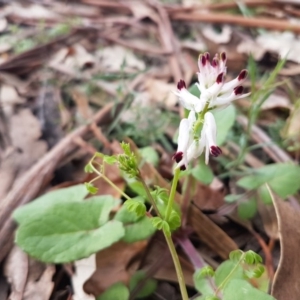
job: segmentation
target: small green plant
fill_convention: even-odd
[[[247,70],[242,70],[234,80],[225,83],[226,67],[226,54],[216,55],[212,60],[207,52],[199,56],[199,81],[196,85],[199,91],[198,97],[188,91],[183,80],[178,81],[176,94],[182,105],[188,112],[187,117],[182,119],[179,126],[178,147],[173,157],[175,162],[174,177],[170,188],[148,185],[141,170],[144,162],[145,151],[140,153],[133,151],[128,143],[121,143],[122,154],[109,156],[96,152],[84,170],[97,175],[93,180],[85,184],[49,193],[37,199],[33,202],[15,211],[14,216],[19,225],[16,236],[16,242],[21,248],[32,256],[46,262],[64,263],[86,257],[121,240],[128,243],[148,238],[157,230],[162,231],[172,257],[178,279],[182,300],[189,299],[181,266],[171,234],[181,227],[181,212],[179,204],[175,200],[179,178],[186,170],[194,176],[201,178],[200,173],[188,168],[192,162],[204,155],[204,161],[198,165],[207,175],[210,170],[206,167],[210,156],[218,157],[223,153],[219,146],[225,139],[224,134],[221,140],[217,139],[217,130],[220,120],[226,120],[225,130],[221,127],[220,131],[227,132],[234,122],[235,110],[229,106],[232,101],[249,96],[245,94],[242,84],[247,76]],[[251,251],[246,252],[238,251],[232,253],[229,260],[220,265],[215,271],[209,266],[195,272],[195,286],[202,294],[199,299],[251,300],[255,298],[262,300],[274,299],[272,297],[252,286],[248,280],[260,277],[264,270],[260,256]],[[116,164],[130,187],[138,190],[139,197],[131,197],[113,183],[106,173],[106,165]],[[120,199],[115,199],[109,195],[101,196],[93,196],[83,201],[87,195],[87,191],[91,194],[95,194],[99,191],[93,183],[100,178],[105,181],[120,193],[125,203],[116,214],[111,213],[121,203]],[[110,299],[114,298],[128,300],[129,292],[141,276],[136,274],[129,288],[117,284],[102,295],[98,299]],[[244,186],[252,184],[250,188],[256,188],[265,182],[264,172],[256,184],[244,177]],[[150,282],[150,288],[142,295],[148,295],[155,288],[155,284]],[[217,112],[228,107],[226,117]]]
[[[231,252],[229,259],[221,264],[215,271],[209,265],[203,268],[198,270],[194,273],[194,280],[196,289],[203,295],[196,298],[198,300],[218,300],[222,299],[229,300],[236,300],[240,299],[247,300],[255,299],[260,300],[272,300],[274,298],[263,291],[254,287],[251,283],[251,281],[260,279],[265,270],[262,264],[262,259],[259,255],[252,251],[244,252],[240,250]]]

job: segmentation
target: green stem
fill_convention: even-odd
[[[171,236],[164,230],[163,230],[165,238],[167,242],[169,250],[171,254],[175,267],[178,280],[180,288],[182,299],[183,300],[188,300],[189,298],[187,293],[186,286],[182,270],[180,263],[174,244]]]
[[[92,169],[92,170],[99,176],[91,181],[92,182],[96,180],[96,179],[100,178],[104,179],[107,183],[117,191],[125,198],[128,200],[131,200],[131,198],[118,187],[109,179],[103,174],[96,169],[92,164],[92,163],[90,164]]]
[[[141,173],[138,178],[142,184],[146,192],[150,202],[156,213],[160,218],[161,216],[161,215],[157,206],[154,199],[153,198],[151,194],[147,185],[141,175]]]
[[[202,126],[204,119],[205,114],[208,110],[209,106],[209,102],[208,101],[205,105],[204,109],[198,114],[198,118],[194,126],[193,132],[194,131],[195,138],[198,138],[198,132],[200,132],[200,127]]]
[[[170,217],[173,207],[175,196],[177,188],[178,180],[179,182],[180,169],[178,168],[176,168],[171,188],[171,190],[169,198],[167,207],[165,216],[165,220],[168,221]]]
[[[243,253],[240,258],[236,265],[235,266],[226,277],[219,286],[216,290],[215,292],[215,296],[217,296],[220,291],[227,283],[232,275],[236,270],[241,263],[244,259],[245,257],[245,253]]]

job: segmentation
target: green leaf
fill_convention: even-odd
[[[223,300],[254,300],[252,299],[259,300],[276,300],[275,298],[253,287],[251,284],[244,280],[240,279],[233,279],[226,285],[224,290],[223,293]]]
[[[33,217],[36,215],[43,214],[48,208],[54,204],[58,203],[69,202],[77,202],[81,201],[87,196],[88,192],[83,184],[79,184],[81,185],[76,185],[71,187],[60,189],[47,193],[31,202],[21,207],[14,211],[13,217],[19,224],[28,220],[28,218]]]
[[[125,226],[125,234],[122,240],[128,243],[132,243],[138,241],[143,240],[148,238],[154,234],[156,230],[153,225],[149,217],[143,217],[137,222],[133,224]]]
[[[214,175],[210,167],[210,166],[205,164],[204,159],[200,159],[199,163],[197,164],[195,168],[191,169],[191,173],[194,178],[203,183],[207,185],[209,185],[212,181],[214,177]]]
[[[219,287],[235,267],[235,269],[230,276],[230,280],[235,279],[241,279],[244,277],[243,272],[243,268],[239,264],[236,268],[237,263],[235,263],[229,260],[227,260],[220,265],[215,272],[215,281],[217,286]]]
[[[88,182],[87,183],[86,181],[85,186],[87,190],[90,194],[96,194],[98,192],[98,188],[93,185],[92,183]]]
[[[222,300],[220,298],[213,295],[209,295],[204,299],[207,300]]]
[[[248,250],[245,254],[245,259],[244,259],[247,264],[252,265],[260,263],[262,263],[262,257],[258,254],[251,250]]]
[[[159,230],[164,230],[166,234],[171,235],[171,232],[169,224],[164,220],[159,217],[154,217],[150,219],[154,227],[155,228]]]
[[[225,196],[224,199],[226,202],[231,203],[238,201],[242,196],[240,195],[233,194],[229,194]]]
[[[169,222],[170,230],[173,231],[179,228],[181,224],[181,219],[180,215],[177,211],[173,210],[172,210],[169,220]]]
[[[258,265],[256,266],[255,266],[249,269],[245,270],[245,273],[248,278],[260,278],[263,274],[265,271],[265,269],[263,265]]]
[[[112,207],[111,196],[106,196],[106,201],[98,197],[89,201],[68,203],[58,203],[51,206],[40,214],[30,218],[19,227],[16,234],[16,243],[26,252],[30,255],[44,262],[62,263],[77,260],[88,256],[98,251],[108,247],[122,238],[125,232],[122,223],[118,221],[110,221],[105,223],[108,219],[109,213]]]
[[[229,255],[229,258],[232,262],[237,263],[241,258],[244,253],[242,250],[238,249],[238,250],[231,251]]]
[[[202,269],[200,270],[196,270],[193,275],[193,279],[196,290],[202,293],[203,296],[207,296],[213,294],[214,294],[214,290],[211,284],[209,279],[205,276],[202,275],[204,274],[200,274]]]
[[[84,172],[87,173],[93,173],[94,171],[92,167],[90,161],[84,168]]]
[[[246,176],[238,181],[237,184],[242,187],[249,190],[258,188],[264,184],[267,183],[273,191],[281,197],[286,198],[287,196],[295,194],[300,187],[300,182],[299,178],[300,174],[300,167],[296,165],[289,163],[279,163],[268,165],[261,168],[253,171],[253,175]]]
[[[128,183],[128,187],[139,196],[143,197],[143,198],[147,199],[147,194],[141,182],[134,180],[130,179],[126,182]]]
[[[124,202],[125,207],[131,212],[133,212],[138,216],[140,217],[145,215],[146,211],[146,207],[144,203],[142,202],[130,199]]]
[[[114,219],[120,221],[125,224],[130,223],[134,223],[136,222],[142,218],[141,216],[136,216],[138,215],[134,212],[129,211],[125,205],[122,205],[122,206],[117,212],[114,217]],[[139,197],[132,198],[133,201],[144,203],[144,199],[143,198],[138,196]]]
[[[115,156],[111,156],[105,155],[103,157],[103,161],[110,165],[112,165],[116,163],[118,161],[116,157]]]
[[[263,186],[259,187],[258,191],[258,195],[260,199],[261,199],[264,204],[269,205],[273,205],[272,196],[271,198],[270,192],[267,187],[266,185],[261,185]]]
[[[151,164],[155,166],[157,166],[159,162],[159,156],[157,152],[153,147],[148,146],[146,147],[140,148],[139,151],[142,157],[146,162]]]
[[[251,197],[251,198],[245,201],[239,203],[238,208],[238,214],[241,219],[250,219],[255,216],[255,215],[257,211],[257,203],[255,198],[253,197]]]
[[[206,266],[196,271],[194,275],[198,278],[196,279],[201,278],[210,277],[214,276],[215,273],[212,267],[210,266]]]
[[[157,287],[157,283],[156,280],[150,278],[149,280],[148,278],[140,291],[137,296],[137,299],[147,297],[154,293]],[[130,291],[132,291],[138,284],[140,282],[143,280],[145,280],[146,276],[145,272],[141,270],[139,270],[131,277],[129,285],[130,287]]]
[[[122,283],[116,283],[109,288],[101,295],[97,297],[97,300],[128,300],[129,298],[130,293],[128,288]]]
[[[223,144],[226,140],[229,131],[232,127],[236,121],[236,110],[234,106],[230,104],[227,108],[220,110],[216,111],[212,111],[213,114],[215,118],[217,127],[217,143],[219,146]]]

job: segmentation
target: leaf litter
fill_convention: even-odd
[[[298,163],[299,159],[299,72],[297,51],[300,26],[293,20],[299,10],[298,3],[245,1],[244,8],[233,2],[221,2],[215,5],[208,1],[199,7],[197,1],[152,1],[138,2],[82,0],[75,4],[54,1],[46,3],[24,5],[17,2],[8,2],[1,7],[0,32],[1,36],[0,77],[0,239],[1,250],[0,260],[4,261],[0,285],[10,287],[5,299],[57,299],[61,295],[68,300],[73,292],[73,299],[94,299],[119,281],[128,286],[132,274],[139,269],[145,270],[147,278],[155,278],[159,281],[157,290],[148,299],[174,298],[178,296],[172,267],[157,264],[157,251],[152,248],[158,242],[155,238],[133,243],[120,242],[92,256],[89,272],[76,261],[76,275],[56,267],[35,262],[13,245],[14,225],[10,216],[15,209],[41,195],[53,186],[74,185],[88,180],[82,169],[95,151],[118,154],[117,140],[132,138],[134,150],[142,146],[165,149],[159,153],[157,170],[147,162],[142,166],[148,182],[168,188],[172,173],[173,136],[177,130],[178,114],[183,115],[172,92],[176,89],[176,82],[182,78],[192,85],[196,78],[193,64],[199,53],[207,49],[211,52],[228,51],[229,71],[244,68],[250,55],[257,68],[252,71],[257,75],[270,74],[279,57],[287,59],[269,95],[262,95],[261,114],[245,136],[239,134],[248,126],[250,105],[244,101],[237,102],[238,124],[224,124],[222,135],[224,154],[222,160],[212,162],[208,173],[200,174],[196,167],[189,176],[189,182],[182,181],[176,197],[178,202],[183,201],[184,226],[181,233],[206,260],[216,266],[228,257],[229,252],[240,247],[251,247],[264,253],[269,276],[266,280],[272,281],[272,268],[276,270],[271,294],[277,299],[296,299],[299,294],[296,283],[299,273],[296,243],[297,236],[298,184],[289,185],[299,173],[296,167],[278,166],[282,173],[271,179],[256,168],[283,162]],[[232,205],[224,202],[224,195],[246,193],[267,182],[280,195],[287,199],[286,203],[274,196],[275,209],[255,194],[253,203],[257,201],[256,206],[249,206],[242,214],[250,216],[249,209],[257,209],[250,220],[242,220],[238,213],[242,209],[241,200]],[[129,186],[115,167],[107,166],[107,176],[120,188],[118,193],[102,181],[97,181],[98,195],[112,194],[118,199]],[[193,257],[180,252],[183,268],[188,284],[192,286]],[[254,242],[246,244],[249,233],[238,238],[237,218],[254,237]],[[30,278],[38,263],[41,268],[38,277]],[[244,152],[242,137],[249,141],[249,148]],[[51,96],[40,97],[52,87]],[[229,167],[231,161],[239,161],[238,165]],[[143,281],[135,288],[142,290]],[[113,214],[118,212],[121,207],[115,207]],[[241,152],[246,154],[241,164]],[[236,186],[239,179],[243,186]],[[229,215],[233,210],[232,221]],[[281,244],[276,243],[278,236]]]

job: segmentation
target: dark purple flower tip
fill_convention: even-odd
[[[219,62],[218,58],[214,57],[212,60],[211,64],[213,67],[217,67],[219,63]]]
[[[243,86],[238,86],[234,88],[234,94],[237,95],[241,95],[242,94],[244,89]]]
[[[180,79],[178,83],[177,84],[177,89],[179,90],[183,90],[181,89],[186,88],[186,85],[184,80]]]
[[[180,170],[183,171],[187,170],[186,169],[186,167],[187,166],[184,165],[180,166]]]
[[[245,69],[241,71],[238,77],[239,82],[240,81],[243,80],[247,77],[248,73],[249,72]]]
[[[178,163],[182,160],[183,156],[183,152],[179,151],[181,152],[177,152],[173,155],[172,160],[173,158],[176,162],[177,163]]]
[[[200,55],[200,59],[203,66],[207,65],[206,64],[206,59],[205,55]]]
[[[211,146],[210,148],[210,152],[212,156],[217,157],[222,154],[222,150],[217,146]]]
[[[210,55],[207,51],[204,55],[205,55],[207,61],[209,62],[210,60]]]
[[[223,62],[225,62],[227,58],[226,55],[226,53],[224,52],[221,53],[221,58]]]
[[[224,73],[222,72],[217,76],[216,80],[217,81],[215,82],[219,84],[223,82],[223,77]]]

